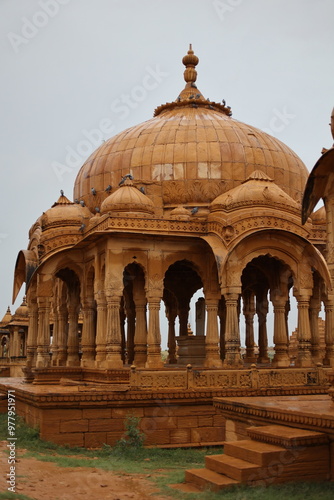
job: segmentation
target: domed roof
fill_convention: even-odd
[[[88,220],[92,215],[90,211],[87,207],[83,206],[79,203],[72,203],[64,194],[61,190],[61,195],[57,201],[53,204],[51,208],[44,212],[41,218],[42,229],[44,230],[50,227],[61,225],[61,226],[68,225],[74,225],[76,224],[81,225],[83,222]]]
[[[22,302],[21,304],[16,310],[13,316],[13,319],[17,319],[17,317],[27,318],[28,316],[28,306],[26,301],[26,297],[24,297]]]
[[[213,199],[243,182],[252,171],[260,169],[273,179],[277,185],[294,199],[300,200],[309,173],[298,156],[288,147],[279,140],[256,128],[231,118],[231,109],[225,105],[225,101],[221,104],[206,99],[195,84],[197,74],[195,68],[199,60],[190,48],[183,61],[186,66],[184,74],[186,86],[174,102],[163,105],[157,108],[152,119],[123,131],[101,145],[86,161],[78,173],[74,188],[74,197],[84,201],[93,212],[96,200],[92,194],[93,188],[102,201],[108,195],[105,191],[107,186],[116,186],[122,177],[130,172],[138,183],[145,184],[147,194],[153,201],[157,209],[176,207],[181,204],[188,206],[207,206]]]
[[[264,172],[257,170],[252,173],[242,184],[231,190],[219,196],[211,203],[210,208],[211,212],[222,210],[227,211],[233,210],[245,207],[270,206],[280,209],[300,211],[300,205],[294,200],[278,186]]]
[[[112,214],[133,212],[139,215],[143,215],[147,214],[152,215],[154,212],[154,203],[144,194],[140,190],[134,186],[131,178],[126,177],[120,187],[113,193],[108,196],[103,202],[101,206],[101,213],[103,214],[109,212]]]
[[[321,206],[320,208],[313,213],[312,213],[310,217],[311,217],[313,224],[318,225],[322,225],[326,224],[326,211],[325,206]]]
[[[9,305],[7,309],[7,310],[0,323],[0,327],[6,327],[10,322],[12,318],[12,316],[11,311]]]

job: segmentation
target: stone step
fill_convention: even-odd
[[[190,469],[185,472],[185,482],[194,484],[201,489],[209,488],[213,491],[218,491],[225,488],[236,485],[242,483],[231,478],[208,469],[204,468],[200,469]]]
[[[287,450],[283,447],[269,444],[257,441],[249,440],[239,440],[241,441],[225,442],[224,449],[225,456],[226,455],[240,459],[262,467],[274,464],[280,462],[283,455]]]
[[[326,434],[302,429],[278,425],[269,425],[267,426],[253,426],[248,428],[247,432],[250,438],[254,440],[288,448],[319,445],[328,443],[328,438]]]
[[[226,455],[225,453],[220,455],[216,455],[206,456],[205,461],[206,468],[213,471],[227,476],[238,481],[242,482],[251,480],[252,481],[259,477],[260,466],[241,459]]]

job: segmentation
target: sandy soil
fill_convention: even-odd
[[[118,473],[89,467],[64,468],[50,462],[42,462],[33,458],[22,458],[22,450],[16,450],[17,462],[15,466],[16,480],[16,493],[24,494],[35,500],[105,500],[166,500],[168,498],[154,493],[158,492],[149,480],[147,475]],[[0,492],[8,491],[7,473],[9,473],[8,454],[5,453],[7,442],[0,442]]]

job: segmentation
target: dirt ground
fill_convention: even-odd
[[[35,500],[115,500],[167,500],[167,497],[156,494],[157,491],[149,480],[147,475],[118,473],[89,467],[64,468],[50,462],[42,462],[33,458],[22,458],[22,450],[16,450],[17,462],[15,466],[16,482],[16,493],[26,495]],[[8,442],[4,441],[0,443],[0,493],[8,491],[7,475],[9,471],[8,456],[5,451]]]

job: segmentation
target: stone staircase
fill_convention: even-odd
[[[187,470],[185,474],[185,482],[201,490],[206,489],[217,491],[234,485],[243,484],[254,486],[258,485],[267,486],[271,484],[293,481],[322,481],[330,479],[330,453],[328,437],[322,433],[276,425],[249,427],[247,431],[249,439],[237,441],[225,442],[224,449],[224,454],[207,456],[205,462],[205,468]]]

